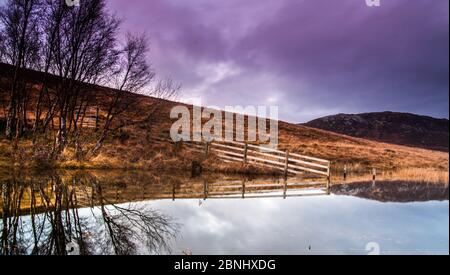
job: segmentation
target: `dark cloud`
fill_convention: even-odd
[[[390,110],[410,112],[448,118],[449,28],[448,0],[381,0],[381,8],[368,8],[363,0],[245,0],[211,1],[202,0],[186,1],[179,0],[121,1],[110,1],[110,8],[124,19],[124,29],[146,32],[152,41],[152,62],[156,70],[163,75],[169,75],[183,84],[185,97],[200,96],[209,104],[220,106],[253,104],[258,105],[272,104],[280,106],[280,118],[294,122],[302,122],[319,116],[342,112],[357,112]]]

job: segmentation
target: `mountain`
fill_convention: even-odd
[[[321,129],[359,138],[364,138],[389,143],[442,151],[449,151],[449,119],[439,119],[407,113],[385,112],[379,112],[377,113],[349,114],[341,114],[329,116],[313,120],[303,125],[310,127]]]

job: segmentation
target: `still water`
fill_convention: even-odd
[[[328,191],[323,182],[294,179],[284,180],[271,178],[255,179],[210,175],[194,178],[184,175],[169,175],[134,172],[66,171],[55,171],[44,174],[0,172],[1,193],[0,206],[1,254],[246,254],[449,254],[449,214],[448,185],[407,182],[363,182],[344,185],[335,183]]]

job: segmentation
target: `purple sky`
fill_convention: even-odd
[[[204,103],[222,108],[227,105],[279,105],[280,118],[292,122],[304,122],[318,117],[342,112],[353,113],[390,110],[415,113],[448,118],[449,114],[449,42],[449,0],[381,0],[381,7],[367,7],[364,0],[150,0],[110,0],[110,7],[123,21],[123,31],[145,32],[151,41],[150,61],[159,75],[171,77],[183,86],[182,98],[202,97]]]

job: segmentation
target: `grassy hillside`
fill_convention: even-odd
[[[81,161],[76,160],[72,149],[68,147],[64,152],[61,158],[52,165],[68,168],[134,168],[157,169],[188,169],[192,160],[203,161],[206,169],[215,170],[227,170],[232,171],[241,169],[239,164],[226,167],[219,161],[215,161],[213,156],[206,162],[203,155],[186,150],[175,152],[174,147],[169,141],[169,135],[170,127],[174,121],[169,116],[171,108],[181,103],[162,100],[135,94],[127,94],[131,97],[139,97],[139,103],[130,110],[120,115],[115,121],[115,125],[121,125],[121,128],[110,135],[100,153],[92,158]],[[402,170],[420,168],[434,172],[438,171],[448,174],[448,153],[384,143],[347,136],[304,126],[287,123],[281,121],[279,125],[279,149],[332,160],[332,171],[340,171],[345,164],[353,171],[366,172],[373,167],[386,171]],[[30,138],[22,137],[19,142],[19,150],[13,150],[10,141],[6,139],[1,128],[0,141],[0,166],[6,167],[15,166],[36,166],[44,165],[32,155],[32,144]],[[106,114],[106,106],[110,99],[111,89],[97,86],[89,86],[89,93],[96,97],[100,111],[100,118]],[[5,77],[9,69],[3,65],[0,68],[0,88],[3,105],[0,105],[0,126],[4,124],[4,103],[8,93]],[[82,133],[82,143],[86,148],[95,141],[97,133],[92,129],[84,129]],[[35,79],[40,77],[41,73],[29,71],[27,76],[31,82]],[[29,113],[29,120],[33,119],[33,112]],[[45,143],[38,145],[45,147]]]
[[[449,142],[449,119],[438,119],[430,117],[406,113],[388,112],[382,112],[380,113],[348,114],[340,114],[316,119],[305,124],[307,126],[334,132],[356,137],[364,138],[378,141],[396,144],[448,152]]]

